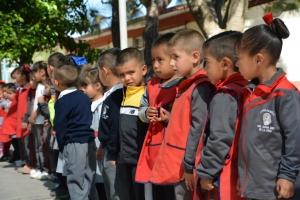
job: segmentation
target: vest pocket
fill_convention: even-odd
[[[170,143],[166,143],[167,146],[177,149],[185,151],[187,149],[185,148],[180,147],[170,144]]]

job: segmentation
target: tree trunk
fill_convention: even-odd
[[[248,7],[248,0],[232,0],[230,1],[229,10],[229,14],[228,19],[226,25],[226,30],[230,30],[243,31],[244,26],[245,22],[245,12],[247,11]]]
[[[112,36],[113,46],[116,47],[120,48],[120,38],[119,21],[119,5],[118,0],[113,0],[111,4],[112,8],[112,15],[111,30]]]
[[[148,71],[145,77],[146,81],[147,81],[154,76],[154,73],[152,63],[151,51],[152,43],[159,37],[158,28],[158,8],[156,2],[151,2],[150,8],[149,6],[147,10],[146,21],[145,30],[143,33],[143,37],[145,44],[144,52],[144,56],[145,64],[147,65],[148,69]]]

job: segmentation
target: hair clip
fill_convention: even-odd
[[[81,57],[71,56],[77,66],[83,65],[87,64],[87,61],[85,57]]]
[[[271,12],[267,13],[262,17],[266,24],[268,25],[272,24],[274,19],[273,20],[273,16]]]
[[[23,66],[26,72],[30,73],[31,72],[29,64],[24,64]]]

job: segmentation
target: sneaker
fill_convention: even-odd
[[[5,155],[5,154],[0,158],[0,162],[5,162],[9,160],[9,159],[8,155]]]
[[[15,160],[16,167],[21,167],[25,165],[25,162],[21,160],[17,160],[16,162]]]
[[[37,179],[42,180],[46,180],[49,175],[48,173],[44,171],[44,172],[41,173],[37,178]]]
[[[30,174],[30,178],[38,179],[38,177],[42,174],[41,171],[37,171],[37,172],[31,175]]]
[[[20,158],[18,157],[13,156],[13,157],[8,160],[9,163],[13,163],[18,160],[20,160]]]
[[[55,181],[57,178],[55,174],[53,173],[49,175],[48,174],[47,179],[51,181]]]
[[[24,174],[30,174],[31,168],[29,166],[25,165],[23,166],[25,167],[19,168],[18,167],[18,172]]]
[[[69,194],[68,189],[63,188],[59,187],[57,188],[56,188],[50,192],[50,196],[52,197],[56,197],[56,199],[59,198],[69,197]]]
[[[31,169],[30,171],[30,175],[33,175],[34,174],[38,171],[40,170],[36,169]]]

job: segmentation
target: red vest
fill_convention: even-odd
[[[150,182],[157,184],[174,184],[180,182],[183,175],[183,171],[182,160],[184,156],[191,124],[191,102],[192,94],[195,88],[200,84],[204,84],[211,85],[210,81],[207,78],[204,70],[200,70],[191,77],[185,80],[180,83],[178,93],[174,102],[172,113],[170,117],[167,131],[162,145],[152,171],[150,178]]]
[[[214,95],[221,93],[226,93],[231,95],[237,97],[238,101],[238,116],[236,122],[236,134],[231,147],[229,151],[225,161],[225,165],[222,170],[219,177],[219,188],[215,188],[215,198],[223,200],[236,200],[245,199],[238,196],[238,192],[236,188],[236,184],[238,179],[238,172],[237,165],[238,153],[239,131],[240,127],[239,116],[241,116],[243,104],[242,98],[243,98],[242,88],[249,82],[243,78],[240,73],[235,73],[222,82],[216,84],[217,90]],[[196,155],[195,165],[196,167],[200,164],[201,160],[201,152],[204,147],[204,130],[201,135]],[[203,200],[205,199],[204,194],[202,193],[198,184],[196,184],[196,189],[194,193],[194,200],[198,199]],[[195,175],[195,182],[200,179]],[[207,196],[210,196],[209,192]]]
[[[28,129],[24,130],[21,129],[22,121],[25,114],[27,112],[28,94],[30,90],[30,85],[28,85],[23,88],[18,90],[17,90],[6,117],[5,117],[3,122],[1,131],[2,133],[0,137],[0,141],[6,142],[11,140],[9,136],[16,134],[16,137],[19,138],[26,136],[28,133]]]
[[[150,176],[152,170],[158,154],[166,132],[167,128],[163,123],[159,122],[152,122],[149,126],[148,130],[146,134],[142,149],[137,166],[136,174],[135,179],[138,182],[142,182],[144,183],[149,182]],[[152,78],[148,83],[147,88],[149,101],[149,105],[158,108],[162,107],[167,110],[172,105],[175,99],[177,91],[177,83],[168,88],[161,88],[160,86],[161,78]]]

